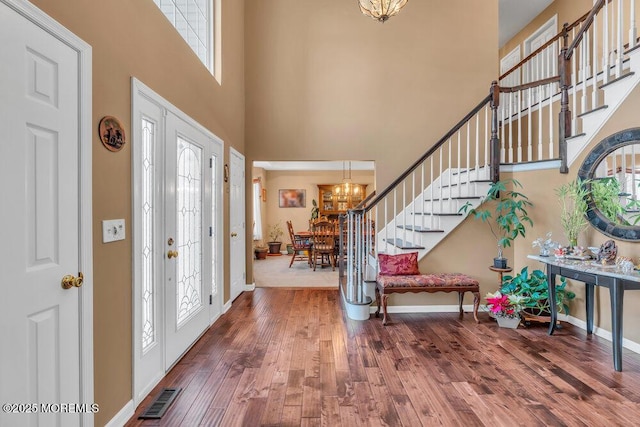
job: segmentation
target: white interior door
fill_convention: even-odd
[[[84,64],[79,52],[0,1],[0,120],[0,180],[3,184],[0,222],[4,224],[0,249],[1,277],[0,324],[0,402],[22,404],[22,408],[5,406],[0,413],[0,425],[13,426],[32,425],[79,426],[84,413],[96,412],[94,407],[80,408],[86,397],[92,398],[92,393],[82,390],[85,347],[92,347],[92,339],[82,340],[83,327],[88,327],[82,312],[84,299],[91,286],[91,268],[80,248],[92,241],[84,233],[82,199],[86,193],[83,189],[81,157],[86,159],[86,151],[79,149],[82,130],[80,70]],[[35,404],[77,403],[80,411],[47,411],[45,407]]]
[[[234,300],[245,288],[246,283],[245,226],[245,160],[244,156],[230,147],[230,282],[230,301]]]
[[[221,200],[222,196],[222,142],[139,81],[132,79],[133,103],[133,148],[132,152],[134,193],[134,317],[134,400],[136,405],[147,395],[167,371],[222,312],[222,234]]]

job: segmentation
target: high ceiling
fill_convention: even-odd
[[[534,18],[553,2],[553,0],[499,0],[499,47],[501,47],[514,36]]]
[[[499,0],[499,47],[501,47],[514,36],[534,18],[553,2],[553,0]],[[263,168],[267,170],[289,170],[294,171],[298,170],[302,171],[317,170],[342,170],[343,166],[343,161],[308,162],[273,161],[271,162],[254,162],[254,166]],[[360,162],[352,161],[352,170],[374,170],[374,162]]]

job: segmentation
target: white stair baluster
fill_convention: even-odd
[[[511,91],[508,95],[508,104],[509,108],[508,110],[509,118],[508,116],[509,128],[509,134],[508,141],[509,139],[508,154],[508,162],[513,164],[513,154],[514,156],[513,149],[514,144],[513,141],[513,122],[514,124],[513,117],[513,94]]]
[[[549,132],[549,155],[548,159],[554,159],[554,135],[558,128],[559,122],[557,126],[554,125],[553,104],[553,97],[551,94],[549,97],[549,106],[548,104],[549,112],[549,126],[548,124]],[[549,83],[549,89],[550,95],[552,92],[552,83]]]
[[[484,164],[485,172],[488,168],[489,150],[489,132],[490,134],[489,125],[489,120],[490,108],[488,104],[485,108],[485,120],[484,124],[485,136],[485,142],[484,146],[485,150],[484,155]]]
[[[623,61],[623,52],[624,48],[623,33],[623,5],[622,0],[618,0],[617,6],[618,14],[617,12],[616,31],[616,41],[617,39],[616,48],[617,52],[616,59],[616,67],[615,74],[616,78],[620,77],[622,73]]]
[[[637,30],[635,16],[635,0],[630,0],[630,16],[629,39],[629,49],[635,47],[637,42]]]
[[[480,155],[479,146],[479,140],[480,118],[480,112],[478,112],[476,116],[475,135],[475,164],[476,176],[476,180],[480,179],[479,172],[480,174],[480,166],[479,159]]]
[[[461,135],[459,130],[457,133],[457,161],[456,165],[457,175],[457,194],[459,198],[461,195],[461,176],[460,172],[461,158]]]
[[[597,49],[598,42],[597,32],[597,19],[594,19],[592,29],[592,54],[593,58],[592,63],[592,102],[592,108],[596,108],[599,106],[598,101],[598,74],[597,63],[598,65],[597,54],[598,50]]]
[[[572,135],[576,135],[578,131],[577,130],[577,84],[578,80],[577,69],[577,64],[576,55],[574,54],[571,59],[571,83],[572,105],[571,111],[572,117]],[[572,31],[572,39],[575,38],[576,31],[574,26],[574,28]],[[541,152],[540,157],[541,159]]]
[[[466,177],[467,189],[469,188],[471,171],[470,170],[470,121],[471,120],[467,121],[466,132],[466,165],[465,169],[466,173],[465,172]]]

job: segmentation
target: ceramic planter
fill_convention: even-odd
[[[520,322],[520,318],[518,317],[514,317],[512,318],[508,317],[496,316],[496,319],[500,327],[515,329],[517,328]]]

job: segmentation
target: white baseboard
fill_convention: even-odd
[[[223,305],[223,313],[225,313],[229,311],[229,310],[232,306],[232,301],[230,300]]]
[[[120,427],[124,426],[129,419],[134,415],[135,411],[133,400],[130,400],[106,425],[105,427]]]
[[[586,331],[586,321],[570,316],[559,314],[559,319],[567,322],[573,325]],[[623,338],[622,343],[623,347],[636,353],[640,354],[640,344],[625,338]],[[598,327],[594,325],[593,332],[594,334],[607,340],[612,342],[612,335],[611,331]]]
[[[254,291],[256,287],[255,282],[250,284],[245,284],[244,287],[244,291]]]

